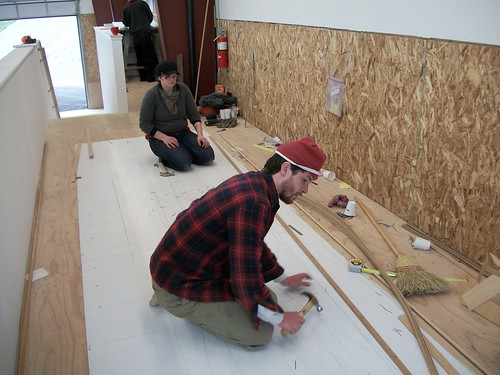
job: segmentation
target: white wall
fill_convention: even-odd
[[[0,374],[10,375],[15,373],[23,292],[25,281],[36,195],[40,174],[44,143],[49,119],[56,118],[48,90],[48,86],[41,64],[36,44],[15,49],[0,62],[0,174],[1,178],[0,193]]]
[[[416,0],[412,1],[396,0],[312,0],[305,1],[289,0],[216,0],[219,5],[218,13],[221,19],[304,25],[349,30],[392,34],[496,45],[500,45],[500,0]]]
[[[123,35],[119,33],[118,35],[112,35],[109,28],[99,27],[94,27],[99,68],[101,88],[103,101],[104,113],[128,113],[128,104],[122,44]]]

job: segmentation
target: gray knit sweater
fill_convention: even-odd
[[[147,91],[142,101],[139,122],[141,130],[148,135],[154,136],[157,130],[166,134],[188,129],[188,118],[192,125],[202,120],[199,113],[193,96],[188,86],[183,83],[179,82],[176,84],[179,91],[179,95],[177,101],[177,115],[173,116],[167,108],[159,91],[161,84],[159,83]]]

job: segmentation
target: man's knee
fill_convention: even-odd
[[[261,322],[259,330],[257,334],[251,337],[246,338],[237,343],[242,347],[248,350],[257,350],[262,348],[269,344],[273,336],[274,328],[272,324]]]

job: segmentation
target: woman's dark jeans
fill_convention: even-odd
[[[214,150],[211,146],[204,148],[199,145],[197,141],[197,135],[189,130],[182,131],[169,134],[169,136],[175,137],[179,143],[179,147],[174,148],[170,148],[162,141],[152,137],[149,141],[152,152],[168,167],[178,171],[186,171],[190,168],[191,164],[204,165],[208,165],[212,163],[215,158]]]

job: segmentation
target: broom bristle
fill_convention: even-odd
[[[448,290],[448,282],[438,276],[424,270],[420,265],[415,265],[407,256],[398,256],[396,263],[396,268],[397,276],[396,285],[404,296],[414,295],[433,294],[447,292]]]

